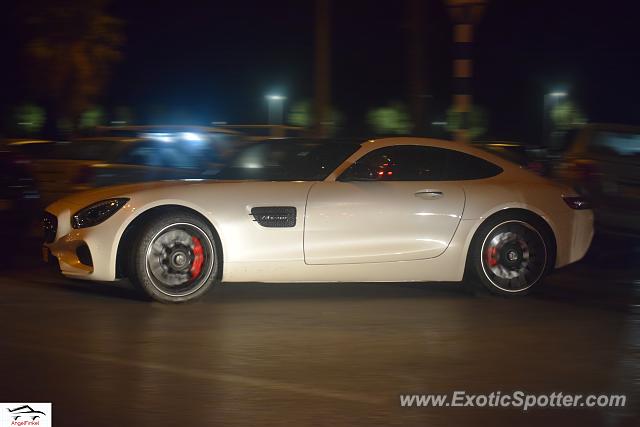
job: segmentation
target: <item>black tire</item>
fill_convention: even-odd
[[[139,229],[133,240],[128,261],[129,278],[134,285],[154,300],[164,303],[181,303],[197,299],[217,283],[221,266],[219,257],[220,251],[216,237],[208,224],[197,216],[187,212],[175,211],[167,211],[153,217]]]
[[[490,218],[480,226],[475,235],[470,246],[467,261],[469,273],[465,279],[476,285],[480,284],[482,289],[497,295],[512,297],[526,295],[541,285],[544,277],[550,269],[555,256],[555,250],[553,242],[548,229],[536,215],[505,213]]]

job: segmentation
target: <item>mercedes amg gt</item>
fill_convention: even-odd
[[[44,258],[56,261],[65,277],[111,282],[125,277],[155,301],[174,303],[197,299],[218,282],[400,282],[469,281],[490,292],[503,295],[523,295],[535,288],[550,271],[583,258],[593,237],[593,215],[588,202],[569,189],[542,178],[506,160],[468,144],[421,138],[389,138],[360,142],[333,142],[309,140],[274,140],[248,145],[236,154],[213,179],[155,182],[102,188],[72,195],[48,206],[44,216]]]

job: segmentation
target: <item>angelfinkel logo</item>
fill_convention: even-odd
[[[28,405],[24,405],[17,408],[11,409],[7,408],[12,415],[13,419],[17,420],[22,417],[30,417],[32,421],[36,419],[43,415],[47,415],[42,411],[37,411],[32,408]]]
[[[0,403],[0,427],[27,427],[31,426],[42,427],[51,427],[51,403],[32,403]]]

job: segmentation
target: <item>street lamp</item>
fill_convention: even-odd
[[[281,125],[283,122],[283,107],[286,97],[281,95],[275,94],[265,95],[268,102],[268,120],[269,124],[274,125]]]
[[[543,111],[543,141],[545,145],[549,146],[551,142],[551,136],[553,132],[553,126],[550,115],[553,110],[558,104],[560,99],[567,97],[568,93],[565,91],[557,90],[544,94]]]

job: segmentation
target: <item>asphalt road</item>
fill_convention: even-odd
[[[528,298],[508,299],[472,294],[454,284],[277,284],[232,284],[221,286],[196,303],[174,306],[141,301],[126,283],[117,286],[70,281],[51,274],[26,257],[0,275],[0,402],[53,402],[53,426],[70,426],[341,425],[457,425],[516,426],[526,425],[637,426],[640,422],[640,269],[640,246],[634,239],[600,239],[584,261],[554,273],[540,292]],[[399,394],[451,393],[457,390],[478,393],[525,391],[530,393],[627,394],[626,408],[537,408],[524,411],[514,408],[402,408]]]

